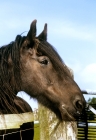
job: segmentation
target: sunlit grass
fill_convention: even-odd
[[[34,126],[34,140],[40,140],[40,132],[39,123],[36,123]]]

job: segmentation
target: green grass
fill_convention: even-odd
[[[34,140],[40,140],[40,132],[39,123],[38,123],[34,125]]]

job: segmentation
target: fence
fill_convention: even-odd
[[[80,117],[79,118],[78,122],[64,122],[60,123],[60,121],[56,118],[55,114],[43,106],[39,104],[39,113],[38,111],[39,117],[40,133],[40,140],[96,140],[96,114],[92,113],[88,108],[86,108],[82,116]],[[82,93],[91,95],[93,94],[96,95],[96,93],[90,93],[84,92]],[[92,105],[95,110],[96,108],[96,104],[94,105]]]
[[[78,140],[96,140],[96,115],[92,113],[89,109],[86,108],[86,109],[83,115],[80,117],[78,123],[77,121],[78,128],[78,132],[77,136]],[[92,105],[96,110],[96,104],[92,104]]]
[[[60,122],[55,115],[55,114],[43,106],[41,105],[39,105],[39,121],[40,125],[39,123],[40,127],[40,140],[77,140],[77,123],[75,122],[64,122],[60,123]]]
[[[22,122],[23,124],[23,121],[29,121],[29,117],[30,117],[30,121],[36,120],[35,121],[39,120],[40,139],[39,137],[33,140],[96,140],[96,113],[94,115],[91,111],[93,110],[89,108],[90,109],[86,108],[86,109],[81,117],[80,117],[78,122],[63,122],[61,123],[57,118],[55,114],[43,106],[39,104],[39,106],[38,110],[35,110],[34,113],[34,119],[33,117],[32,119],[33,115],[32,113],[24,113],[19,115],[19,116],[15,114],[5,115],[0,115],[0,128],[3,129],[7,128],[7,129],[12,127],[13,128],[18,128],[18,125],[21,125]],[[96,110],[96,104],[94,106],[92,103],[93,108],[95,108]],[[8,125],[7,127],[7,123],[11,125],[10,126]],[[11,123],[9,122],[11,119]],[[13,117],[14,117],[16,118],[13,119]],[[15,119],[16,121],[16,122],[14,121]],[[23,115],[25,116],[20,116]],[[92,111],[94,112],[94,110]],[[95,113],[96,111],[95,109]],[[11,118],[12,115],[12,119]],[[18,121],[18,124],[17,123]],[[14,127],[13,126],[14,124]],[[36,128],[35,129],[36,131]]]
[[[96,140],[96,104],[90,104],[92,105],[88,108],[85,108],[85,110],[82,116],[80,117],[78,122],[77,123],[78,132],[77,136],[78,140]],[[83,92],[84,94],[91,95],[96,95],[96,93],[90,92],[92,93]]]

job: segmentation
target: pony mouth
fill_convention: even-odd
[[[65,107],[61,108],[63,109],[61,112],[61,114],[62,120],[67,121],[75,121],[76,119],[69,113]]]

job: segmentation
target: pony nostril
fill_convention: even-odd
[[[83,108],[82,102],[79,100],[78,99],[75,103],[75,106],[77,110],[82,110]]]

